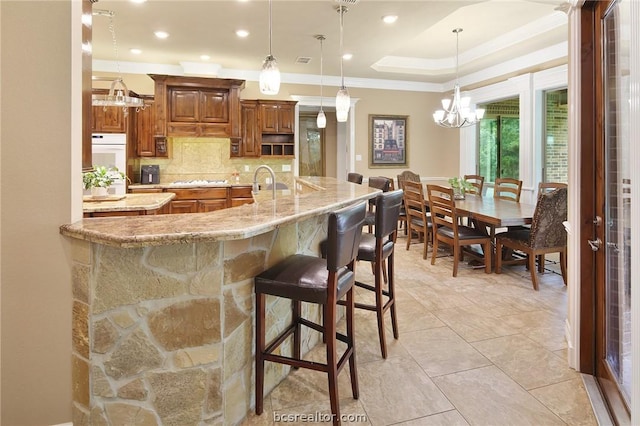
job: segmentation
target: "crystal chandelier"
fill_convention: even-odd
[[[342,0],[341,1],[338,10],[340,17],[340,62],[341,82],[341,86],[336,95],[336,116],[338,122],[345,122],[347,121],[350,104],[350,98],[349,93],[344,84],[343,61],[343,15],[348,11],[347,7],[342,6]]]
[[[269,0],[269,54],[264,60],[259,79],[260,93],[268,95],[274,95],[278,94],[280,86],[280,72],[275,58],[272,54],[272,0]]]
[[[111,33],[114,48],[118,77],[112,80],[108,94],[101,95],[97,94],[92,94],[92,105],[105,107],[112,106],[118,106],[123,108],[124,115],[128,116],[128,108],[133,107],[137,110],[144,109],[144,101],[140,98],[129,96],[129,91],[121,76],[118,54],[118,49],[114,23],[113,18],[115,14],[113,11],[103,10],[96,10],[92,13],[96,15],[109,17],[109,29]],[[104,78],[98,78],[97,80],[104,80]]]
[[[326,118],[325,114],[323,110],[323,41],[326,39],[324,35],[317,35],[314,37],[320,41],[320,54],[321,52],[320,61],[320,110],[317,116],[317,126],[320,130],[326,127]]]
[[[461,96],[458,78],[459,56],[459,33],[463,31],[462,28],[457,28],[452,31],[456,34],[456,81],[454,87],[454,91],[451,97],[442,99],[442,108],[434,112],[433,116],[435,123],[443,127],[452,128],[458,128],[470,126],[475,124],[483,118],[485,110],[481,108],[473,110],[470,107],[470,97],[466,96]]]

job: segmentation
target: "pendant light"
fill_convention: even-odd
[[[320,110],[317,116],[317,126],[320,130],[326,127],[326,118],[325,114],[323,110],[323,41],[327,38],[323,35],[317,35],[315,36],[320,42],[320,54],[321,52],[320,61]]]
[[[118,48],[114,23],[113,18],[115,14],[113,11],[103,10],[95,10],[92,15],[105,16],[109,16],[109,29],[111,33],[114,50],[118,76],[112,80],[108,94],[103,95],[97,94],[92,94],[92,105],[105,107],[110,106],[118,106],[123,108],[124,117],[128,115],[128,108],[133,107],[137,110],[144,109],[144,101],[140,98],[130,97],[128,88],[125,84],[121,75],[118,54]],[[105,80],[103,79],[95,79],[98,80]]]
[[[268,95],[274,95],[278,94],[280,85],[280,72],[275,58],[272,54],[272,0],[269,0],[269,54],[264,60],[259,79],[260,93]]]
[[[341,82],[341,86],[336,95],[336,114],[338,122],[345,122],[347,121],[350,104],[350,98],[349,93],[344,84],[343,61],[343,15],[348,11],[347,7],[342,6],[342,0],[340,0],[340,4],[338,10],[340,17],[340,62]]]
[[[434,112],[433,116],[435,123],[443,127],[450,128],[458,128],[470,126],[475,124],[483,118],[485,110],[480,108],[476,109],[475,111],[470,109],[470,97],[466,96],[462,97],[460,91],[460,87],[458,79],[459,55],[459,33],[463,31],[462,28],[457,28],[452,31],[456,34],[456,81],[454,87],[454,91],[451,98],[442,99],[442,105],[443,109],[438,110]]]

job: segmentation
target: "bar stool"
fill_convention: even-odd
[[[365,202],[339,210],[329,215],[328,226],[327,255],[326,259],[300,254],[292,255],[255,277],[256,309],[256,351],[255,360],[256,382],[255,412],[259,415],[263,412],[264,382],[264,362],[269,361],[325,372],[328,376],[328,386],[334,426],[340,424],[340,417],[337,376],[348,360],[349,366],[353,398],[359,398],[355,352],[353,323],[354,305],[353,290],[355,279],[355,261],[358,251],[366,209]],[[265,302],[266,294],[291,299],[292,303],[292,323],[267,346],[265,342]],[[322,333],[326,341],[326,364],[301,360],[301,324]],[[301,305],[302,301],[323,305],[323,326],[301,317]],[[336,313],[337,301],[346,296],[346,335],[336,332]],[[293,333],[293,357],[278,355],[273,352]],[[338,360],[337,354],[337,339],[347,344],[347,348]]]
[[[375,212],[374,233],[363,233],[359,247],[357,260],[371,262],[374,270],[374,286],[356,280],[355,285],[374,292],[376,297],[375,306],[356,302],[355,307],[376,312],[377,316],[378,328],[382,357],[387,359],[387,352],[385,336],[384,317],[385,312],[391,311],[392,326],[394,338],[399,339],[396,311],[394,281],[394,251],[399,213],[403,200],[403,190],[397,190],[377,195],[375,199]],[[382,289],[385,281],[388,285],[388,290]]]
[[[388,192],[391,188],[392,180],[386,177],[379,176],[377,177],[370,177],[368,180],[368,187],[379,189],[383,192]],[[374,199],[369,199],[369,209],[366,216],[365,220],[365,224],[368,228],[368,232],[371,233],[372,231],[372,227],[375,221],[375,203]]]

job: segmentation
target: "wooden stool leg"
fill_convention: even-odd
[[[388,274],[389,280],[388,282],[389,300],[391,304],[390,307],[391,316],[394,339],[398,340],[399,336],[398,325],[396,311],[395,289],[394,270],[394,253],[392,252],[387,260],[388,266]]]
[[[265,348],[265,295],[259,292],[256,296],[256,330],[255,371],[255,411],[257,415],[261,415],[263,411],[264,383],[264,365],[263,352]]]
[[[327,336],[326,351],[328,383],[328,387],[330,399],[331,411],[333,415],[333,425],[340,425],[340,412],[339,407],[338,384],[337,378],[338,374],[337,367],[336,328],[336,304],[328,301],[324,306],[325,318],[325,332]]]
[[[375,284],[376,311],[379,335],[382,357],[386,359],[387,357],[384,318],[384,311],[383,309],[384,303],[382,291],[382,262],[376,262],[376,270],[374,278]],[[382,253],[377,253],[380,258]]]
[[[301,301],[296,301],[292,301],[293,307],[293,311],[292,320],[295,325],[293,345],[293,357],[298,360],[301,359],[301,325],[299,320],[301,315]],[[297,369],[299,367],[293,367]]]
[[[354,288],[353,288],[347,292],[346,299],[347,302],[346,307],[346,325],[347,327],[346,332],[348,341],[348,345],[352,348],[352,353],[349,359],[349,367],[353,399],[359,399],[359,386],[358,382],[355,349],[354,319],[355,304],[354,297]]]

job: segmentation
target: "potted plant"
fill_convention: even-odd
[[[108,188],[112,185],[115,180],[126,179],[126,175],[119,171],[117,167],[94,166],[93,170],[83,173],[83,183],[84,189],[91,190],[91,194],[93,198],[106,198],[108,195]]]
[[[459,199],[464,199],[466,191],[472,190],[473,186],[467,180],[462,177],[453,177],[448,180],[448,182],[454,190],[454,198]]]

